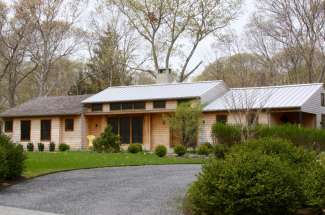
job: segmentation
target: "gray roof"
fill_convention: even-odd
[[[218,111],[231,110],[250,109],[267,108],[265,109],[280,108],[298,108],[302,106],[313,94],[323,87],[323,83],[317,83],[313,84],[284,85],[280,86],[257,87],[243,88],[232,88],[226,93],[222,96],[216,99],[204,108],[204,111]]]
[[[13,108],[9,109],[6,111],[0,114],[0,117],[15,117],[36,116],[49,116],[72,115],[78,115],[82,113],[82,108],[81,101],[87,98],[92,95],[81,95],[79,96],[60,96],[40,97],[33,99]]]
[[[171,99],[194,98],[199,97],[211,89],[218,85],[223,83],[223,81],[206,81],[208,82],[185,83],[158,84],[146,85],[121,86],[119,87],[110,87],[84,100],[83,103],[97,103],[110,102],[131,101],[152,100]]]

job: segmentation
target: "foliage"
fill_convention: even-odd
[[[130,144],[128,147],[128,152],[133,153],[137,153],[142,151],[142,145],[140,144]]]
[[[7,179],[13,179],[19,177],[22,173],[24,169],[24,164],[25,156],[23,150],[17,145],[12,142],[9,137],[2,135],[0,135],[0,180]]]
[[[178,144],[174,146],[174,152],[179,156],[183,156],[187,151],[186,147],[180,144]]]
[[[162,157],[166,156],[167,152],[167,150],[166,146],[162,145],[158,145],[155,149],[155,153],[158,157]]]
[[[194,214],[218,214],[223,215],[250,214],[254,215],[281,214],[293,214],[297,209],[308,206],[313,207],[322,206],[324,202],[324,179],[324,170],[316,158],[316,153],[295,146],[283,140],[267,138],[269,139],[254,140],[243,144],[233,146],[223,159],[212,159],[204,165],[198,179],[189,189],[188,196]]]
[[[213,150],[215,157],[218,158],[222,159],[224,158],[227,151],[228,150],[226,146],[222,144],[216,144],[215,146],[214,144]]]
[[[206,143],[204,144],[199,145],[199,147],[197,149],[197,153],[200,155],[208,155],[212,152],[213,148],[211,145],[211,144]]]
[[[93,145],[93,147],[94,151],[99,152],[111,152],[115,153],[120,151],[120,146],[119,137],[111,131],[113,130],[109,124],[104,131],[100,136],[100,137],[95,139]]]
[[[219,144],[222,144],[230,146],[234,144],[237,144],[241,142],[241,130],[239,126],[233,125],[229,125],[221,123],[215,123],[212,128],[212,136],[217,140]]]
[[[188,147],[196,147],[197,137],[199,130],[201,119],[201,106],[198,104],[189,102],[185,102],[178,105],[176,109],[175,114],[168,117],[167,120],[169,123],[170,128],[178,134],[179,134],[180,138],[180,143],[185,146]]]
[[[69,151],[70,150],[70,146],[68,144],[63,143],[59,144],[59,148],[58,146],[59,151],[64,152],[65,151]]]
[[[49,150],[50,152],[54,152],[55,150],[56,145],[55,144],[54,142],[50,142],[49,146]]]
[[[296,125],[285,124],[287,125],[267,126],[260,126],[256,128],[256,132],[255,138],[271,137],[285,139],[289,141],[298,146],[303,146],[309,148],[313,148],[319,150],[325,150],[325,130],[309,128],[299,127]]]
[[[30,142],[27,144],[27,151],[31,151],[30,152],[34,151],[34,144]]]
[[[43,152],[44,150],[44,144],[42,143],[38,143],[38,151]]]

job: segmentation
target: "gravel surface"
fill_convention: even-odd
[[[195,180],[196,176],[201,169],[201,165],[166,165],[160,166],[122,167],[72,171],[53,174],[37,178],[15,185],[4,190],[0,191],[0,205],[63,214],[94,215],[113,215],[117,214],[122,215],[154,215],[158,214],[167,215],[182,214],[181,211],[182,200],[189,184]]]

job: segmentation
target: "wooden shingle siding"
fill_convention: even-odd
[[[325,114],[325,107],[322,107],[321,104],[321,93],[325,93],[324,89],[322,88],[318,91],[307,100],[304,104],[301,109],[305,112],[310,113],[316,114],[316,127],[319,128],[321,127],[321,114]]]
[[[60,124],[61,132],[61,143],[65,143],[69,145],[70,145],[71,149],[74,150],[80,150],[82,147],[82,143],[81,122],[81,117],[79,116],[75,117],[70,117],[64,118],[66,117],[61,118]],[[72,131],[65,131],[65,119],[73,119],[74,123],[74,130]]]
[[[161,114],[152,114],[151,119],[151,133],[152,149],[154,149],[159,145],[164,145],[168,148],[169,148],[170,142],[170,131],[168,123],[163,121],[163,115]]]

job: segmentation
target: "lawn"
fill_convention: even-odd
[[[121,153],[111,153],[107,154],[103,153],[87,152],[59,152],[55,153],[41,152],[28,152],[27,154],[26,167],[23,176],[27,178],[33,177],[45,174],[59,171],[90,168],[104,167],[127,166],[150,165],[177,164],[199,164],[203,162],[203,160],[199,159],[176,157],[168,157],[160,158],[153,154],[137,153],[139,154]]]

